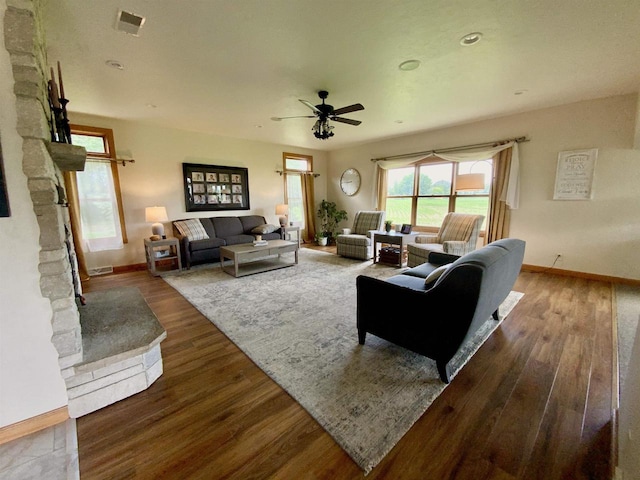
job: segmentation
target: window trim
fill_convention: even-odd
[[[443,159],[438,156],[421,160],[412,164],[400,167],[389,169],[388,171],[414,167],[413,190],[412,195],[389,195],[385,191],[385,203],[390,199],[407,198],[411,199],[411,222],[414,231],[432,233],[438,233],[440,226],[417,225],[417,218],[418,200],[421,198],[448,198],[448,213],[455,212],[456,200],[459,198],[466,198],[473,197],[482,198],[487,197],[490,202],[491,196],[491,191],[493,182],[490,182],[489,192],[481,194],[473,194],[459,195],[455,188],[460,162]],[[420,167],[426,165],[437,165],[440,164],[452,164],[451,195],[419,195]],[[481,230],[479,235],[483,237],[487,231]],[[494,173],[493,158],[485,160],[492,160],[492,176]]]
[[[112,129],[74,124],[70,124],[71,134],[101,137],[106,140],[105,144],[107,152],[103,154],[94,152],[87,152],[87,158],[99,160],[109,160],[111,165],[111,170],[112,174],[120,224],[123,244],[128,244],[128,239],[124,215],[124,210],[117,166],[115,143]]]

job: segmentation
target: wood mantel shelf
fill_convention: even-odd
[[[87,157],[85,147],[65,143],[51,142],[45,142],[48,150],[55,164],[63,171],[83,171],[85,167],[86,157]]]

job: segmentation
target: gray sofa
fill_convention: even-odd
[[[357,277],[357,323],[359,343],[364,345],[367,332],[435,360],[440,377],[446,383],[450,382],[451,372],[449,362],[456,353],[491,316],[498,321],[498,308],[511,291],[521,269],[526,242],[518,239],[507,238],[493,242],[480,249],[459,257],[432,251],[428,262],[384,280],[363,276]]]
[[[245,216],[231,216],[178,220],[172,222],[174,236],[179,239],[183,264],[188,268],[195,264],[220,261],[220,246],[251,243],[256,239],[256,235],[260,235],[265,240],[281,239],[281,228],[267,223],[265,217],[258,215],[247,215]],[[189,221],[198,220],[204,229],[208,238],[200,239],[195,239],[183,234],[177,226],[177,222]],[[268,224],[271,228],[260,229]],[[271,232],[263,233],[273,228]]]

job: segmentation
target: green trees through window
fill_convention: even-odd
[[[408,223],[418,227],[428,227],[439,228],[447,212],[458,212],[485,215],[485,222],[488,215],[490,189],[493,170],[492,159],[475,162],[448,162],[444,161],[427,163],[387,170],[387,191],[386,216],[393,219],[395,224]],[[455,181],[457,174],[480,173],[484,174],[485,181],[483,189],[471,191],[455,191]]]

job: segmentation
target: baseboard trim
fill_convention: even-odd
[[[523,264],[522,271],[551,273],[557,275],[574,277],[607,282],[636,286],[640,286],[640,280],[611,276],[590,273],[567,270],[533,265]]]
[[[64,422],[70,418],[67,406],[53,410],[0,428],[0,445],[17,439],[36,432],[56,425]]]
[[[113,269],[113,274],[119,274],[145,270],[147,269],[147,267],[145,263],[140,263],[138,264],[134,264],[122,266],[114,266]]]

